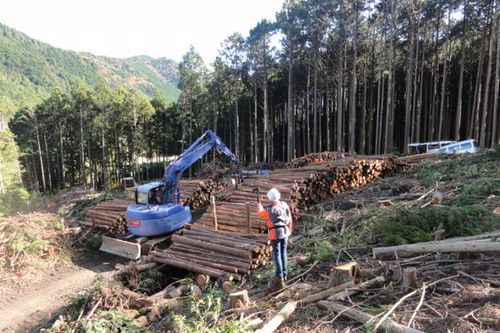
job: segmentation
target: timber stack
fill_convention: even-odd
[[[134,202],[117,199],[113,199],[113,200],[102,202],[94,206],[87,208],[83,221],[78,222],[82,225],[95,228],[117,234],[126,233],[128,230],[126,216],[126,210],[128,206]]]
[[[334,151],[330,152],[326,151],[327,152],[313,153],[294,159],[286,165],[289,168],[297,168],[306,166],[312,164],[317,164],[326,163],[334,161],[348,157],[350,154],[342,152],[338,152]]]
[[[189,205],[191,209],[202,207],[209,204],[211,196],[218,191],[222,190],[224,187],[223,183],[215,179],[207,179],[202,181],[198,180],[181,180],[180,185],[181,189],[181,193],[187,194],[184,204]]]
[[[253,234],[243,234],[237,235],[218,231],[214,231],[199,224],[195,224],[186,227],[172,235],[172,244],[168,249],[151,251],[149,255],[154,261],[182,269],[216,278],[240,280],[242,275],[250,273],[251,270],[263,265],[270,260],[272,251],[266,236]]]

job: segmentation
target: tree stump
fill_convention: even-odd
[[[347,282],[353,281],[356,276],[357,272],[357,262],[350,262],[339,266],[335,267],[330,271],[330,275],[328,284],[328,288],[334,287],[343,284]]]
[[[207,275],[202,274],[198,274],[195,279],[195,282],[202,290],[206,288],[208,285],[210,281],[210,277]]]
[[[403,270],[403,286],[405,290],[411,289],[415,289],[418,287],[417,280],[417,271],[415,267],[410,267],[412,268],[407,268]]]
[[[443,199],[443,194],[441,192],[435,191],[432,196],[432,200],[431,201],[432,205],[440,205]]]
[[[446,239],[445,238],[446,230],[442,229],[439,229],[434,232],[433,233],[434,237],[434,241],[438,241]]]
[[[247,290],[244,290],[240,291],[229,294],[229,308],[232,309],[240,308],[245,306],[249,304],[250,300],[248,296],[248,292]]]

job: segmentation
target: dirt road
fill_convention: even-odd
[[[0,332],[37,332],[40,327],[56,314],[60,309],[71,301],[77,292],[90,286],[95,277],[99,274],[106,275],[113,271],[115,264],[122,260],[114,256],[108,255],[103,255],[97,259],[75,266],[71,269],[60,276],[45,281],[24,290],[17,296],[12,301],[3,303],[0,307]]]

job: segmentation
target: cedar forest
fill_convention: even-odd
[[[178,154],[206,129],[213,129],[245,164],[257,162],[286,161],[313,152],[332,150],[363,154],[406,153],[408,143],[422,141],[475,138],[482,147],[491,147],[499,143],[498,106],[500,54],[500,19],[498,1],[488,0],[378,0],[329,1],[321,0],[286,0],[273,21],[264,20],[257,23],[247,36],[232,34],[222,43],[217,59],[208,67],[192,46],[179,64],[179,88],[181,92],[177,101],[171,101],[159,94],[150,98],[136,90],[108,85],[103,81],[91,86],[75,81],[70,88],[54,88],[50,95],[34,106],[18,105],[7,97],[0,97],[1,128],[10,127],[0,133],[2,146],[0,192],[5,193],[16,188],[20,178],[28,189],[46,192],[73,185],[85,184],[94,188],[108,188],[116,184],[122,176],[132,175],[141,180],[160,177],[166,157]],[[17,154],[23,167],[17,167]]]

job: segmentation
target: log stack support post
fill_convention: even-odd
[[[212,196],[211,199],[212,213],[214,226],[214,230],[217,231],[218,229],[217,212],[215,201],[215,196]]]

